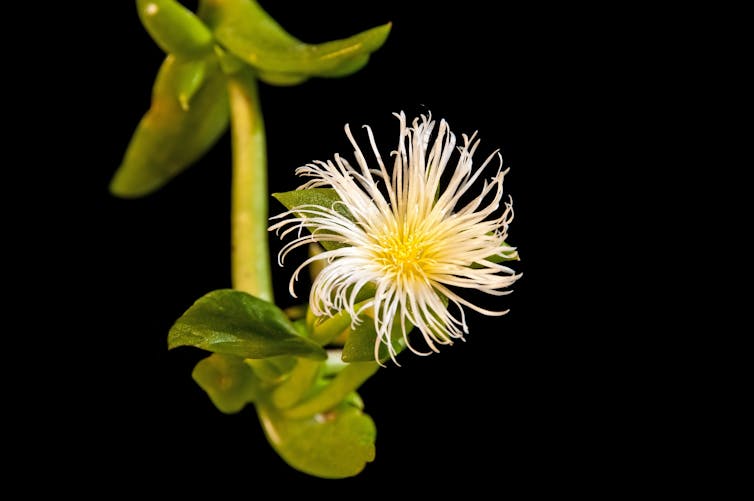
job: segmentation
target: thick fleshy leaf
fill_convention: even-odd
[[[267,84],[277,86],[292,86],[300,84],[309,79],[309,76],[300,74],[259,70],[257,75],[260,80]]]
[[[293,325],[277,306],[241,291],[226,289],[210,292],[195,302],[176,322],[171,329],[168,336],[168,349],[180,346],[191,346],[218,353],[255,359],[286,355],[293,355],[321,360],[327,359],[326,353],[320,346],[308,339],[301,337]]]
[[[160,69],[153,91],[151,107],[139,124],[129,144],[122,163],[111,182],[110,189],[113,194],[122,197],[139,197],[155,191],[197,160],[214,145],[227,128],[229,121],[229,106],[225,79],[216,60],[208,60],[198,89],[188,92],[186,79],[196,78],[196,61],[182,61],[171,55],[167,57]]]
[[[204,0],[200,5],[199,14],[212,31],[216,39],[226,48],[259,70],[273,76],[272,82],[281,81],[288,85],[296,79],[308,76],[337,77],[348,75],[363,67],[371,53],[383,45],[391,28],[390,23],[370,29],[345,39],[318,44],[303,43],[288,33],[253,0]],[[291,74],[290,79],[280,77],[286,73]]]
[[[312,189],[296,190],[277,193],[273,193],[272,196],[285,206],[288,210],[292,210],[297,207],[304,205],[314,205],[334,210],[353,221],[353,217],[344,204],[340,203],[340,198],[335,190],[330,188],[310,188]],[[319,243],[327,250],[331,250],[346,246],[340,243],[323,241]]]
[[[291,86],[300,84],[309,79],[309,75],[296,73],[279,72],[259,70],[258,75],[259,79],[270,85],[283,86]],[[349,61],[342,64],[335,70],[316,75],[324,78],[338,78],[350,75],[362,69],[368,62],[370,58],[369,54],[364,54],[354,58]]]
[[[201,88],[205,80],[207,68],[207,60],[199,60],[189,60],[181,65],[181,73],[176,80],[175,84],[175,93],[183,111],[189,111],[191,100]]]
[[[203,57],[211,53],[214,42],[212,34],[202,21],[192,12],[176,1],[172,0],[137,0],[137,11],[143,25],[160,48],[169,54],[174,54],[180,57],[190,59]]]
[[[370,54],[362,54],[352,58],[343,63],[335,69],[331,71],[321,73],[317,76],[328,78],[338,78],[350,75],[358,71],[367,65],[370,58]]]
[[[281,86],[291,86],[300,84],[309,79],[309,75],[303,74],[259,70],[257,74],[260,80],[270,85]],[[335,70],[317,75],[324,78],[338,78],[350,75],[362,69],[368,62],[371,57],[367,54],[356,57],[342,64]]]
[[[339,203],[340,198],[335,190],[330,188],[310,188],[312,189],[296,190],[285,192],[272,193],[272,196],[284,205],[288,210],[292,210],[296,207],[304,205],[315,205],[335,210],[353,221],[353,217],[344,204]]]
[[[200,361],[195,367],[192,373],[192,377],[201,388],[206,392],[213,403],[221,412],[230,414],[238,412],[247,404],[256,401],[262,389],[260,381],[241,357],[229,355],[223,355],[215,353]]]
[[[344,402],[329,411],[303,419],[288,419],[270,405],[257,405],[257,411],[269,442],[282,458],[291,466],[305,473],[324,478],[343,478],[353,476],[362,471],[366,464],[375,458],[375,448],[376,428],[371,418],[354,405]]]

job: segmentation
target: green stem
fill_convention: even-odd
[[[349,364],[326,386],[318,393],[294,407],[282,411],[283,415],[291,419],[303,419],[328,410],[335,406],[360,386],[380,368],[376,362],[355,362]]]
[[[306,313],[312,317],[309,319],[311,324],[310,331],[311,340],[323,346],[330,342],[337,337],[345,330],[349,328],[352,322],[349,314],[344,310],[338,313],[334,316],[325,320],[320,323],[317,323],[310,310]]]
[[[307,312],[307,321],[311,334],[311,339],[319,344],[323,346],[333,341],[349,329],[352,323],[351,317],[347,311],[343,310],[331,317],[318,323],[310,308]],[[355,304],[354,309],[357,311],[367,302],[365,301]]]
[[[287,379],[274,389],[272,396],[272,402],[277,408],[282,409],[291,407],[299,402],[315,383],[318,376],[323,365],[322,362],[309,360],[303,358],[299,358],[296,366],[291,372]]]
[[[232,244],[231,251],[231,269],[233,287],[268,301],[273,299],[268,240],[268,193],[266,151],[264,125],[259,103],[256,79],[250,71],[242,70],[228,77],[228,88],[231,111],[231,128],[233,163],[231,217]]]

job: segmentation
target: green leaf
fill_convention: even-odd
[[[280,456],[291,466],[305,473],[324,478],[343,478],[353,476],[362,471],[366,464],[375,458],[375,448],[376,428],[371,418],[365,414],[356,406],[343,402],[336,407],[324,413],[303,419],[291,419],[285,417],[270,405],[258,405],[257,410],[266,435],[270,443]],[[350,395],[348,401],[354,401]]]
[[[257,74],[258,78],[267,84],[277,86],[292,86],[300,84],[309,79],[308,75],[304,75],[293,73],[289,73],[259,70]]]
[[[353,217],[344,204],[340,203],[340,198],[335,190],[331,188],[309,188],[311,189],[296,190],[284,192],[273,193],[272,196],[284,205],[288,210],[292,210],[297,207],[304,205],[315,205],[335,210],[340,214],[353,221]]]
[[[200,0],[199,4],[198,15],[212,31],[227,31],[231,36],[236,32],[238,37],[250,36],[265,40],[268,45],[281,47],[301,43],[298,39],[289,34],[254,0]],[[250,31],[255,31],[257,34],[246,34]]]
[[[195,14],[174,0],[137,0],[137,11],[143,25],[160,48],[169,54],[174,54],[180,57],[190,59],[204,57],[210,53],[214,44],[214,39],[211,32]]]
[[[213,403],[221,412],[229,414],[238,412],[248,403],[254,402],[262,390],[260,381],[254,374],[249,366],[245,363],[243,358],[229,355],[213,354],[197,363],[192,373],[192,377],[201,388],[206,392]]]
[[[327,356],[325,351],[315,343],[299,335],[295,328],[282,311],[273,304],[237,290],[225,289],[210,292],[198,300],[178,319],[169,332],[167,348],[171,349],[179,346],[191,346],[218,353],[256,359],[284,355],[292,355],[321,360],[325,360]]]
[[[204,82],[206,74],[207,64],[206,60],[190,60],[181,65],[180,75],[177,78],[175,84],[176,85],[175,92],[181,107],[183,111],[189,111],[191,100],[201,87]]]
[[[195,91],[186,82],[187,76],[196,78],[196,61],[182,61],[171,55],[165,59],[160,69],[153,91],[151,107],[140,122],[129,144],[122,163],[111,182],[110,189],[113,194],[122,197],[136,197],[148,194],[158,189],[197,160],[216,143],[227,128],[229,121],[229,107],[225,78],[215,60],[210,60],[206,63],[201,83]],[[187,104],[190,98],[190,107],[186,110],[182,103]]]
[[[331,78],[338,78],[350,75],[358,71],[367,65],[370,58],[369,54],[362,54],[342,63],[339,67],[331,71],[322,73],[317,76]]]
[[[288,210],[292,210],[303,205],[315,205],[334,210],[354,222],[353,216],[344,204],[340,203],[340,198],[335,190],[330,188],[312,188],[303,190],[296,190],[285,192],[273,193],[272,196],[284,205]],[[320,244],[327,250],[332,250],[347,246],[338,242],[321,241]],[[296,214],[301,217],[306,217],[305,214]],[[318,234],[323,235],[324,231]]]
[[[297,85],[304,82],[310,78],[310,75],[298,73],[268,71],[259,69],[257,74],[259,79],[270,85],[281,86],[290,86]],[[367,65],[370,58],[369,54],[363,54],[344,62],[334,70],[320,73],[315,76],[326,78],[338,78],[350,75],[358,71]]]
[[[347,335],[346,342],[343,348],[342,355],[343,361],[351,363],[358,362],[375,361],[375,355],[374,348],[377,341],[377,335],[373,318],[367,315],[362,315],[362,322]],[[400,353],[406,346],[402,331],[400,326],[400,322],[395,322],[391,334],[391,342],[396,354]],[[379,349],[379,361],[382,363],[391,358],[387,346],[381,343]],[[413,328],[412,324],[407,323],[406,328],[408,334]]]
[[[284,86],[308,76],[339,77],[353,73],[365,65],[371,52],[375,51],[383,45],[390,31],[390,23],[367,30],[348,38],[319,44],[305,44],[289,34],[253,0],[206,0],[201,3],[199,13],[222,45],[270,78],[269,83],[283,82]],[[289,79],[281,76],[290,73]]]

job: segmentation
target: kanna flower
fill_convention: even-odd
[[[403,112],[395,115],[400,121],[400,137],[391,173],[386,167],[377,148],[371,129],[365,126],[374,158],[370,165],[346,124],[345,131],[354,148],[358,170],[337,153],[332,161],[317,161],[297,169],[297,175],[313,178],[298,189],[333,188],[341,200],[332,206],[300,205],[278,216],[284,219],[271,226],[271,230],[283,229],[282,237],[297,230],[297,238],[282,248],[279,257],[280,264],[291,249],[315,242],[334,243],[327,250],[308,259],[295,271],[290,283],[290,292],[295,298],[294,285],[302,268],[318,260],[326,263],[313,282],[310,294],[310,307],[316,316],[332,316],[345,309],[356,324],[365,316],[372,317],[376,331],[375,358],[384,343],[395,361],[395,352],[390,337],[395,325],[411,351],[424,355],[439,351],[437,345],[452,344],[453,339],[462,339],[468,330],[463,307],[488,315],[502,315],[508,311],[489,311],[464,298],[461,292],[468,289],[498,296],[510,293],[506,288],[521,276],[499,262],[517,258],[516,249],[506,244],[507,229],[514,216],[510,199],[502,208],[504,171],[499,151],[494,152],[475,170],[472,158],[480,142],[475,133],[470,137],[462,135],[463,144],[457,147],[456,138],[445,121],[441,121],[434,137],[435,121],[423,115],[408,126]],[[419,330],[430,351],[419,351],[407,338],[412,324]],[[474,194],[471,189],[494,158],[498,168]],[[370,283],[376,291],[372,299],[356,304],[357,293]],[[458,157],[454,164],[450,159],[457,150]]]

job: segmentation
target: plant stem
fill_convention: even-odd
[[[228,77],[228,84],[231,112],[231,129],[233,164],[231,212],[231,270],[233,287],[268,301],[273,301],[268,239],[268,192],[266,150],[264,125],[259,103],[256,78],[249,70],[242,70]]]
[[[291,419],[303,419],[331,409],[359,387],[380,368],[376,362],[354,362],[349,364],[339,372],[335,378],[317,394],[293,407],[282,411],[283,415]]]
[[[288,376],[287,379],[275,388],[272,394],[272,401],[276,408],[283,409],[291,407],[299,402],[302,398],[311,388],[315,382],[323,366],[322,362],[299,358],[295,367]]]

